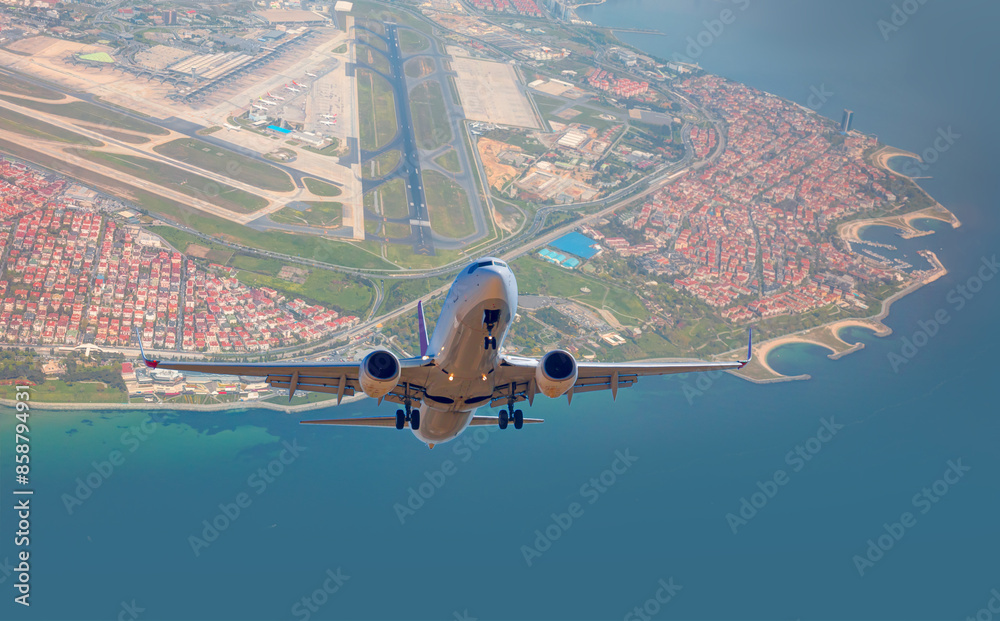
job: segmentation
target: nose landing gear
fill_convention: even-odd
[[[495,310],[487,309],[484,312],[484,323],[487,329],[488,333],[484,340],[484,349],[488,350],[491,349],[496,350],[497,346],[496,338],[492,334],[492,332],[500,318],[500,309]]]

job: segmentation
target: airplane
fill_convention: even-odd
[[[266,111],[268,107],[264,106],[255,104],[254,103],[253,108],[257,110]]]
[[[292,83],[295,87],[297,87],[301,89],[306,89],[307,87],[299,84],[293,80]]]
[[[286,85],[285,84],[284,88],[289,91],[296,93],[298,93],[301,91],[300,90],[290,86]]]
[[[327,119],[335,119],[337,115],[336,114],[332,115],[328,114],[321,114],[320,116]]]
[[[267,96],[273,99],[284,101],[285,100],[283,97],[279,96],[272,95],[270,92],[266,92]]]
[[[311,73],[307,72],[304,74],[310,77],[316,78],[317,76],[318,75]]]
[[[746,360],[727,362],[619,363],[577,362],[569,352],[555,348],[538,359],[505,354],[502,347],[517,313],[518,291],[515,276],[507,264],[497,257],[484,257],[463,268],[452,284],[432,335],[428,337],[422,302],[416,303],[420,356],[401,359],[386,349],[375,349],[359,361],[339,363],[315,362],[242,363],[161,361],[148,358],[142,346],[141,332],[135,329],[142,359],[148,368],[225,375],[263,377],[272,388],[289,390],[289,400],[300,390],[336,394],[338,406],[344,397],[358,394],[403,406],[392,416],[362,417],[300,421],[305,424],[408,429],[422,442],[431,447],[454,439],[471,426],[497,425],[505,430],[511,421],[517,430],[527,423],[541,423],[543,419],[525,418],[515,404],[526,400],[530,406],[539,393],[551,398],[566,396],[570,405],[574,394],[609,389],[614,400],[619,389],[633,386],[640,377],[681,373],[740,369],[750,362],[752,355],[752,331],[750,335]],[[476,415],[480,407],[493,407],[503,405],[498,417]]]
[[[272,106],[276,105],[276,102],[263,99],[264,98],[259,98],[259,102],[266,106]]]
[[[323,120],[319,122],[323,123],[322,124],[330,126],[331,125],[335,125],[336,123],[335,121]]]

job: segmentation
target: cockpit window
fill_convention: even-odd
[[[477,269],[481,267],[485,267],[493,265],[494,263],[491,259],[486,261],[481,261],[471,266],[470,267],[467,273],[471,274]]]

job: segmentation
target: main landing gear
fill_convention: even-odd
[[[420,424],[420,413],[418,409],[411,409],[412,400],[409,396],[409,383],[404,384],[404,409],[400,409],[396,411],[395,427],[400,430],[404,428],[406,422],[409,422],[412,430],[419,430]]]
[[[406,421],[410,422],[410,427],[414,430],[419,430],[420,424],[420,411],[415,409],[406,414],[402,408],[396,411],[396,418],[395,425],[396,429],[403,429]]]
[[[500,411],[499,420],[499,429],[506,429],[510,421],[513,420],[515,429],[521,429],[523,425],[523,413],[521,409],[514,410],[514,398],[513,394],[514,388],[514,384],[510,384],[511,391],[508,400],[507,408]]]
[[[512,419],[515,429],[521,429],[523,425],[523,412],[519,409],[511,411],[506,409],[500,411],[499,420],[499,429],[506,429]]]

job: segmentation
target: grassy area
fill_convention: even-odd
[[[452,141],[452,132],[448,122],[446,109],[440,84],[434,81],[427,81],[414,88],[410,94],[410,102],[414,125],[414,129],[417,146],[422,149],[432,150]]]
[[[334,309],[343,314],[363,316],[373,302],[373,291],[368,284],[345,276],[341,274],[324,270],[312,270],[304,284],[293,283],[279,278],[248,271],[239,271],[237,277],[240,281],[252,286],[266,286],[292,296],[312,301]]]
[[[264,198],[163,163],[137,156],[99,152],[81,149],[72,149],[73,153],[91,161],[113,168],[124,173],[176,191],[238,213],[250,213],[266,206],[268,202]]]
[[[388,143],[397,134],[394,93],[389,83],[383,77],[365,69],[358,69],[357,75],[360,141],[361,148],[367,150],[375,150]]]
[[[449,284],[454,279],[453,274],[435,277],[389,281],[385,284],[383,292],[384,296],[383,308],[388,309],[396,308],[423,296],[438,288]]]
[[[305,210],[299,210],[292,207],[285,207],[269,216],[271,220],[278,223],[332,228],[341,226],[342,212],[342,204],[337,202],[307,201],[309,208]]]
[[[403,179],[398,178],[387,182],[379,187],[378,191],[380,195],[381,206],[383,215],[389,218],[403,218],[408,217],[410,212],[406,199],[404,183]]]
[[[347,52],[348,48],[347,44],[345,43],[346,44],[342,44],[333,50],[332,53],[337,54],[343,54]]]
[[[339,196],[342,192],[342,190],[336,186],[314,178],[308,177],[304,177],[303,180],[305,186],[308,191],[317,196],[328,197],[334,197]]]
[[[63,104],[40,102],[7,96],[0,96],[4,100],[26,107],[47,113],[115,129],[125,130],[154,135],[168,135],[168,131],[155,125],[120,112],[86,102],[78,101]]]
[[[357,46],[357,58],[358,62],[367,64],[372,67],[377,71],[387,75],[391,73],[391,67],[387,57],[376,49],[366,46]]]
[[[33,139],[40,139],[87,146],[103,146],[103,143],[96,141],[74,132],[60,128],[45,122],[9,109],[0,107],[0,131],[11,132]]]
[[[430,43],[425,37],[413,31],[405,29],[398,31],[401,51],[405,54],[410,54],[420,52],[428,48]]]
[[[38,86],[34,84],[10,75],[0,74],[0,90],[19,95],[54,101],[62,99],[65,99],[65,95],[44,87]]]
[[[380,178],[391,172],[399,163],[401,158],[401,152],[398,150],[389,150],[366,162],[362,166],[362,173],[364,178],[371,179],[375,179]]]
[[[130,144],[144,144],[150,142],[150,138],[130,133],[113,130],[102,126],[87,126],[87,129],[113,139]]]
[[[270,276],[276,276],[285,265],[282,261],[274,259],[269,259],[246,255],[240,255],[238,254],[233,256],[227,265],[238,269],[251,271]]]
[[[434,160],[439,165],[446,170],[453,173],[458,174],[462,172],[457,151],[451,149]]]
[[[404,72],[407,77],[414,78],[419,78],[429,74],[433,71],[433,65],[431,61],[425,57],[421,57],[408,60],[404,65]]]
[[[615,313],[622,323],[633,325],[648,318],[648,312],[636,294],[575,270],[568,270],[531,256],[518,259],[512,264],[518,283],[519,291],[526,294],[535,294],[574,299],[598,309],[606,309]],[[580,290],[584,288],[590,289],[589,293]]]
[[[266,190],[286,192],[292,191],[295,187],[287,173],[275,167],[243,155],[217,147],[206,142],[190,138],[181,138],[153,147],[156,153],[217,174]]]
[[[402,266],[412,269],[427,269],[446,265],[461,257],[460,251],[437,249],[434,256],[414,254],[410,245],[389,244],[386,249],[386,254],[389,259]]]
[[[448,76],[448,83],[451,93],[453,102],[457,105],[461,105],[461,99],[455,78],[454,76]]]
[[[423,171],[422,176],[429,217],[432,229],[438,234],[449,238],[458,239],[476,233],[468,197],[463,189],[457,184],[443,175],[434,171]]]
[[[31,400],[36,402],[59,403],[126,403],[128,395],[123,391],[113,387],[109,387],[99,382],[66,382],[59,380],[47,380],[31,389]]]

